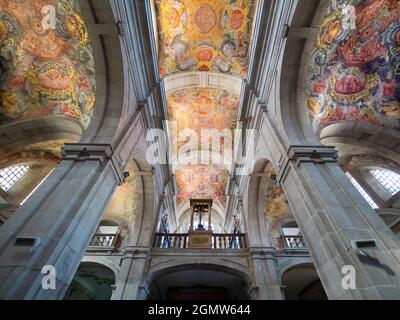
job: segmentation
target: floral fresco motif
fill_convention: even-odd
[[[232,133],[234,128],[238,110],[239,102],[239,96],[221,89],[205,88],[190,88],[176,91],[167,97],[167,101],[169,121],[176,121],[178,138],[182,130],[189,129],[194,130],[198,136],[198,150],[204,150],[204,145],[212,143],[211,139],[202,133],[204,129],[210,129],[217,130],[220,134],[225,129]],[[179,191],[178,202],[184,202],[194,196],[213,198],[217,201],[225,202],[225,191],[228,171],[221,165],[213,164],[215,165],[187,165],[178,169],[176,173],[176,177]],[[218,141],[220,152],[228,153],[226,148],[232,148],[232,144],[223,139]],[[178,139],[177,144],[178,151],[187,141]]]
[[[177,199],[178,203],[183,203],[188,201],[192,198],[211,199],[225,205],[226,196],[225,195],[225,190],[227,181],[228,171],[218,165],[188,165],[180,168],[176,173],[176,179],[178,190]]]
[[[239,96],[222,89],[202,88],[192,88],[177,91],[167,97],[168,115],[170,121],[176,121],[178,138],[181,132],[186,129],[195,130],[200,140],[200,145],[207,143],[207,137],[201,134],[203,129],[213,129],[221,132],[225,129],[233,130],[235,124],[239,102]],[[178,140],[177,144],[179,149],[186,141],[186,140]],[[221,141],[221,146],[226,145],[225,141]]]
[[[159,73],[164,77],[182,71],[215,71],[225,73],[244,78],[247,71],[247,56],[252,28],[252,19],[255,8],[255,0],[155,0],[156,7],[160,42]]]
[[[0,60],[1,64],[0,75],[1,79],[0,90],[0,123],[16,120],[21,120],[47,116],[65,116],[79,121],[85,129],[89,123],[95,102],[95,75],[93,54],[85,24],[78,7],[76,0],[0,0]],[[45,16],[42,12],[42,8],[48,5],[53,6],[56,10],[56,24],[54,29],[47,29],[43,27],[42,22]]]
[[[314,130],[333,122],[349,120],[366,122],[398,129],[400,122],[400,93],[399,89],[400,75],[400,6],[398,0],[338,0],[335,8],[332,4],[316,39],[315,47],[310,64],[310,70],[308,82],[308,106],[313,119]],[[351,27],[351,19],[341,7],[347,5],[354,6],[356,15],[355,26]]]

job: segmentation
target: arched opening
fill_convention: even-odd
[[[245,300],[249,299],[247,292],[249,289],[249,280],[246,276],[235,270],[217,265],[184,265],[162,270],[154,274],[149,281],[149,293],[146,299],[167,300]]]
[[[327,300],[327,296],[317,273],[314,266],[311,264],[299,264],[301,265],[296,265],[290,268],[283,273],[281,279],[284,295],[286,300]]]
[[[100,264],[88,262],[83,262],[79,267],[64,297],[64,300],[110,300],[112,293],[112,287],[115,283],[115,275],[113,271],[106,267]]]

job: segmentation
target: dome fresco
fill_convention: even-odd
[[[0,0],[0,59],[1,63],[0,106],[0,124],[18,120],[23,120],[48,116],[63,116],[79,121],[85,129],[89,124],[95,101],[95,75],[93,54],[87,29],[76,0]],[[50,5],[55,9],[55,28],[45,28],[42,24],[48,13],[44,8]]]
[[[159,69],[162,77],[185,71],[212,71],[224,73],[244,78],[247,72],[247,57],[252,27],[252,18],[254,14],[255,6],[255,0],[155,0],[157,16],[160,49],[159,58]]]
[[[308,106],[313,122],[314,129],[339,121],[359,121],[399,129],[400,119],[400,93],[399,89],[400,75],[400,2],[396,0],[340,0],[332,1],[327,14],[322,24],[316,40],[309,67],[309,76],[307,82]],[[355,8],[356,17],[353,23],[344,9],[340,9],[347,5]]]

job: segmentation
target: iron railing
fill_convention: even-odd
[[[283,236],[285,247],[289,249],[307,249],[307,246],[302,236]]]
[[[177,233],[156,233],[154,239],[153,248],[179,249],[184,249],[188,248],[189,241],[189,237],[188,233],[179,234]],[[243,249],[247,248],[246,239],[246,234],[212,234],[212,249]]]
[[[92,239],[89,245],[91,247],[114,248],[116,240],[117,239],[117,235],[115,234],[95,234],[92,238]]]

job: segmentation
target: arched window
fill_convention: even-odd
[[[377,209],[379,208],[378,206],[364,189],[354,178],[348,171],[346,174],[352,183],[355,187],[360,193],[364,198],[370,205],[373,209]]]
[[[12,166],[4,169],[0,170],[0,187],[5,191],[9,191],[29,170],[29,166]]]
[[[400,190],[400,175],[388,170],[380,169],[373,169],[369,171],[377,181],[392,195],[393,195],[397,194]]]

